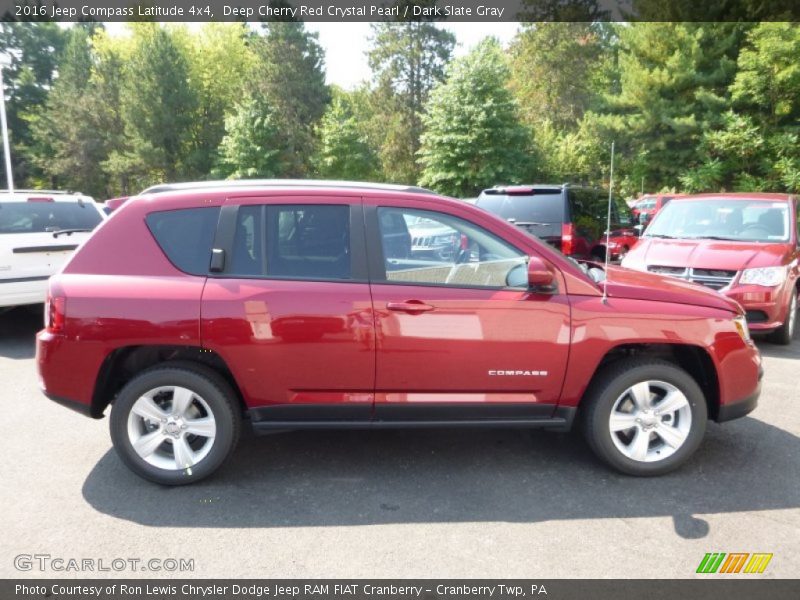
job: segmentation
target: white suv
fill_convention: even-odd
[[[0,308],[41,303],[45,302],[48,278],[57,272],[79,245],[88,238],[94,228],[103,221],[105,215],[92,198],[81,194],[39,190],[19,190],[12,194],[0,192]]]

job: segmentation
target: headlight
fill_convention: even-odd
[[[770,287],[778,286],[786,280],[787,272],[787,267],[783,266],[777,267],[770,267],[746,269],[743,271],[739,281],[740,284],[749,284]]]
[[[744,315],[740,315],[734,318],[734,324],[739,334],[745,342],[749,342],[751,339],[748,325],[746,319]]]

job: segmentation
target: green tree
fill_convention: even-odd
[[[373,73],[376,99],[375,104],[380,109],[376,116],[384,128],[385,138],[380,151],[383,171],[388,180],[405,183],[415,183],[419,175],[419,166],[416,161],[423,129],[423,114],[431,89],[443,79],[446,66],[450,60],[455,43],[454,35],[425,19],[406,22],[385,22],[372,24],[371,48],[368,53],[368,61]],[[432,5],[436,2],[409,2],[409,4]]]
[[[265,100],[262,96],[248,96],[238,105],[233,113],[227,117],[225,123],[226,133],[219,148],[219,161],[215,173],[223,177],[238,178],[271,178],[285,176],[291,167],[283,161],[288,154],[284,145],[281,117]]]
[[[800,26],[792,23],[761,23],[749,32],[746,45],[739,54],[737,74],[730,88],[734,108],[725,113],[721,128],[704,130],[698,162],[681,179],[688,190],[699,191],[722,189],[747,190],[775,190],[800,191],[800,64],[796,61],[800,53]]]
[[[334,90],[333,100],[321,121],[319,129],[320,144],[315,160],[317,173],[325,178],[356,180],[380,180],[378,156],[370,142],[368,132],[359,116],[359,94]]]
[[[325,83],[324,52],[319,44],[317,34],[308,32],[301,22],[272,22],[265,24],[266,34],[253,41],[257,58],[257,67],[251,77],[248,94],[250,100],[240,109],[246,111],[254,107],[263,107],[270,116],[270,137],[274,145],[270,148],[279,151],[272,157],[282,168],[276,174],[288,177],[305,177],[311,172],[311,161],[316,145],[316,127],[330,100],[330,91]],[[263,161],[259,160],[255,163],[241,165],[241,169],[262,171]],[[242,142],[229,139],[235,132],[227,129],[228,143],[241,146]]]
[[[17,187],[33,185],[36,179],[41,177],[42,173],[34,164],[34,157],[43,153],[41,149],[36,149],[30,124],[46,101],[48,91],[53,83],[65,41],[64,31],[54,22],[37,22],[23,23],[5,22],[0,25],[0,52],[10,57],[10,65],[3,68],[6,99],[6,106],[15,183]],[[4,169],[1,177],[5,179]]]
[[[625,174],[621,181],[624,192],[631,193],[638,188],[643,178],[649,189],[675,186],[688,167],[699,159],[699,145],[703,132],[719,126],[730,103],[729,87],[735,77],[737,56],[748,25],[733,23],[636,23],[618,26],[620,41],[619,67],[620,71],[620,91],[607,97],[608,111],[603,120],[606,139],[615,139],[620,153],[620,171]]]
[[[34,163],[49,180],[50,187],[78,190],[103,198],[108,191],[105,174],[97,166],[108,158],[108,150],[102,133],[98,131],[99,122],[98,111],[102,111],[92,80],[93,60],[90,44],[91,28],[81,25],[75,25],[67,32],[67,43],[58,70],[58,76],[48,96],[44,110],[31,121],[33,139],[39,152],[34,158]]]
[[[613,80],[613,61],[611,28],[605,23],[567,22],[545,22],[541,23],[525,23],[513,41],[509,50],[511,58],[511,76],[509,84],[520,106],[520,115],[525,123],[535,127],[548,121],[559,129],[574,129],[587,109],[598,108],[601,90],[608,90]]]
[[[515,100],[506,87],[509,71],[501,46],[494,38],[487,38],[466,56],[453,62],[448,70],[447,79],[432,91],[424,119],[425,131],[421,139],[420,162],[422,169],[421,184],[450,195],[464,197],[473,195],[481,189],[495,184],[517,182],[528,167],[526,154],[527,136],[517,117]]]
[[[191,34],[185,29],[179,30],[186,50],[189,63],[189,77],[197,95],[197,111],[191,127],[192,148],[187,160],[190,170],[202,178],[210,173],[218,161],[217,152],[225,132],[225,117],[233,112],[257,63],[255,54],[249,43],[252,36],[244,24],[205,23],[198,32]]]

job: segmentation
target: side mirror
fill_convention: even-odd
[[[554,273],[549,269],[541,258],[535,256],[531,256],[528,263],[528,284],[529,288],[545,291],[552,288],[555,280]]]

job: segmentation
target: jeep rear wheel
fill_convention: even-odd
[[[177,366],[165,365],[148,370],[131,380],[122,390],[113,405],[110,422],[111,435],[114,446],[124,463],[139,476],[154,482],[167,485],[181,485],[195,482],[213,473],[231,453],[239,437],[240,419],[233,392],[225,381],[214,372],[199,366],[181,364]]]
[[[630,475],[645,476],[664,474],[680,466],[694,453],[702,440],[707,422],[707,409],[704,396],[695,380],[685,371],[666,361],[639,359],[632,359],[615,363],[599,376],[584,400],[583,426],[588,443],[600,458],[617,470]]]

